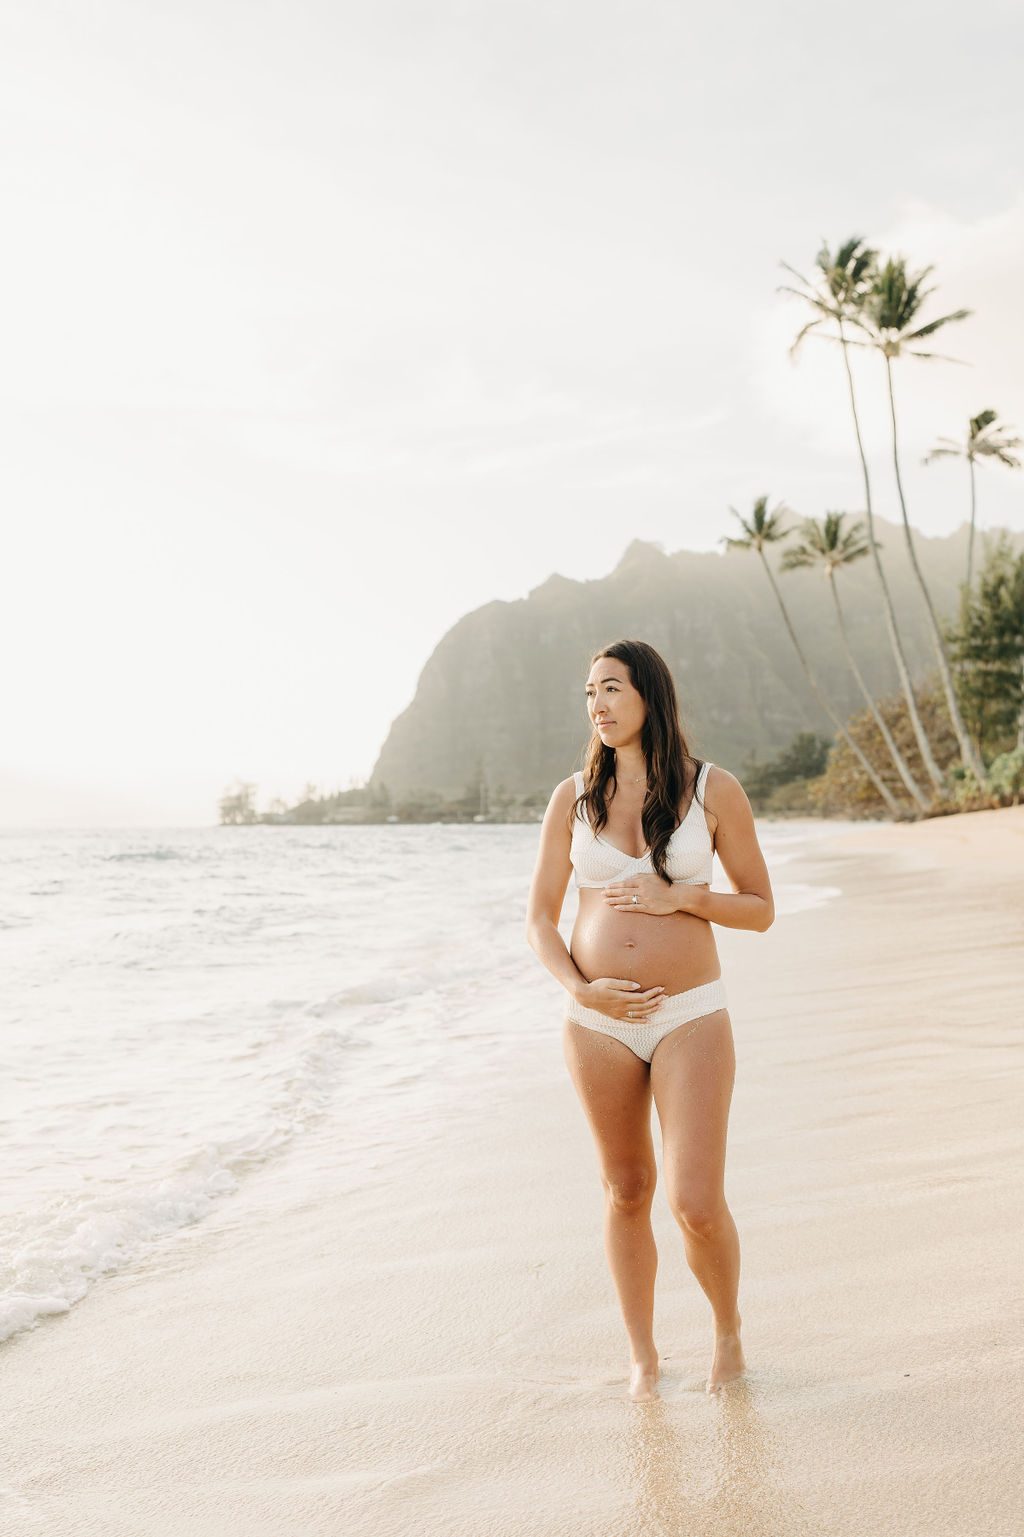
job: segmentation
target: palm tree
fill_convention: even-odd
[[[893,359],[906,354],[931,359],[939,355],[921,351],[916,344],[936,334],[944,325],[966,318],[971,312],[962,308],[922,325],[917,324],[922,306],[933,290],[923,287],[932,269],[911,273],[904,257],[890,257],[876,273],[871,289],[855,318],[857,327],[869,338],[865,344],[877,350],[884,358],[889,400],[894,471],[909,560],[923,598],[951,723],[958,740],[962,762],[982,787],[986,782],[986,772],[980,756],[967,731],[956,696],[946,648],[925,579],[919,565],[908,515],[901,474],[892,368]]]
[[[1021,446],[1021,440],[1009,427],[997,424],[997,412],[988,408],[970,419],[965,444],[943,437],[925,458],[924,463],[928,464],[943,457],[964,457],[969,465],[970,487],[970,521],[966,583],[969,590],[972,583],[974,546],[976,522],[976,496],[975,461],[980,458],[992,458],[1010,468],[1021,468],[1021,461],[1011,451]]]
[[[783,504],[768,512],[768,495],[756,499],[749,522],[735,508],[729,508],[742,530],[742,536],[723,540],[728,549],[754,550],[759,556],[780,609],[783,619],[815,698],[856,757],[894,818],[900,815],[899,805],[825,698],[809,665],[797,637],[765,552],[768,545],[785,539],[792,530],[783,528],[782,521],[788,511]]]
[[[929,800],[917,784],[863,678],[851,648],[835,579],[836,572],[869,554],[869,542],[859,521],[846,531],[843,526],[846,514],[827,512],[822,525],[811,519],[804,520],[799,527],[801,542],[787,549],[781,562],[783,571],[819,567],[827,580],[834,604],[841,640],[848,663],[898,773],[912,798],[923,813],[929,811]]]
[[[872,495],[868,464],[862,438],[849,351],[848,324],[856,327],[860,311],[870,293],[878,254],[866,245],[863,237],[855,236],[844,242],[834,254],[824,242],[815,261],[820,275],[815,285],[786,263],[781,265],[797,279],[799,287],[783,285],[781,291],[798,296],[812,307],[814,315],[798,334],[790,350],[794,358],[804,338],[828,323],[835,328],[818,334],[840,346],[846,376],[855,436],[863,479],[869,546],[882,597],[888,635],[909,717],[926,772],[936,788],[942,788],[945,778],[935,759],[919,710],[874,531]]]

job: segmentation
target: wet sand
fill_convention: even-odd
[[[221,1217],[191,1231],[135,1272],[103,1282],[73,1311],[4,1346],[0,1528],[14,1536],[191,1537],[388,1537],[422,1533],[459,1537],[739,1537],[1004,1537],[1018,1529],[1022,1504],[1024,1177],[1019,1089],[1024,955],[1024,807],[907,827],[868,827],[821,845],[786,873],[843,889],[835,902],[781,921],[768,935],[720,934],[739,1055],[727,1188],[741,1234],[747,1379],[714,1398],[704,1392],[711,1322],[660,1194],[654,1212],[661,1256],[656,1332],[663,1358],[662,1399],[644,1406],[624,1400],[625,1344],[601,1252],[599,1198],[589,1137],[560,1062],[558,990],[533,966],[522,980],[523,1043],[485,1095],[477,1091],[420,1146],[376,1161],[356,1190],[258,1189],[260,1174]]]

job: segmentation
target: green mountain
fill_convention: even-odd
[[[478,776],[516,795],[548,790],[576,766],[589,733],[582,686],[592,654],[618,637],[645,639],[662,653],[674,672],[691,749],[696,753],[739,773],[751,752],[763,759],[782,749],[802,729],[832,735],[832,728],[812,696],[757,555],[748,552],[667,554],[655,545],[635,540],[608,577],[579,583],[555,574],[521,601],[489,603],[455,623],[424,666],[412,704],[393,722],[370,781],[394,796],[418,787],[453,797]],[[845,717],[863,705],[837,641],[834,616],[825,580],[816,572],[798,571],[777,577],[800,641],[834,707]],[[879,694],[898,685],[872,563],[866,558],[839,575],[838,583],[853,647],[867,683]],[[875,519],[886,571],[914,677],[923,678],[933,665],[919,598],[906,557],[902,529]],[[940,615],[954,613],[966,563],[966,526],[947,538],[915,537],[919,558]],[[1024,548],[1024,535],[1011,535],[1016,548]]]

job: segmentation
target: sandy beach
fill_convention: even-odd
[[[739,1059],[727,1188],[744,1247],[741,1295],[749,1375],[717,1398],[704,1393],[711,1320],[660,1194],[654,1210],[661,1259],[656,1330],[665,1368],[660,1401],[643,1406],[624,1400],[625,1342],[600,1247],[600,1197],[588,1134],[561,1062],[558,990],[531,960],[507,1009],[511,1048],[494,1083],[466,1094],[453,1079],[429,1137],[368,1165],[355,1187],[319,1186],[297,1200],[284,1168],[257,1175],[229,1206],[125,1274],[100,1282],[77,1307],[4,1345],[0,1527],[10,1537],[391,1537],[419,1533],[463,1537],[739,1537],[1010,1537],[1022,1511],[1024,1168],[1019,1093],[1024,955],[1024,807],[909,826],[867,826],[815,843],[796,876],[842,892],[832,901],[782,920],[766,935],[720,933]]]

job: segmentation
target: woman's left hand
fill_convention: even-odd
[[[617,910],[627,912],[640,912],[652,915],[667,915],[680,910],[673,884],[663,880],[655,874],[641,874],[636,876],[612,883],[603,889],[603,898],[607,904]]]

